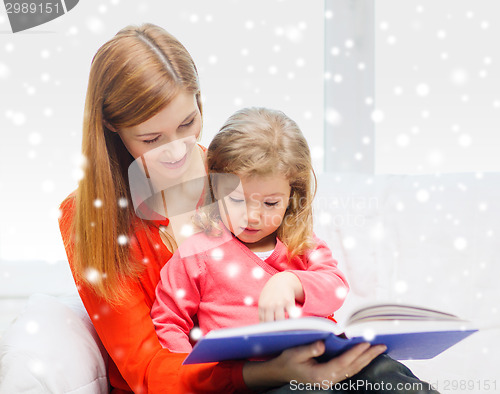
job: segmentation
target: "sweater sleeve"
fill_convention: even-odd
[[[189,339],[190,332],[194,325],[193,318],[196,314],[200,303],[200,283],[202,279],[201,270],[196,257],[181,258],[177,251],[167,264],[162,267],[160,274],[160,280],[156,289],[156,297],[151,311],[151,315],[159,339],[162,346],[174,352],[190,352],[192,348]]]
[[[316,244],[315,248],[304,255],[306,270],[288,270],[298,277],[303,287],[304,293],[304,301],[302,307],[302,312],[304,315],[327,316],[332,314],[341,307],[349,290],[349,286],[344,275],[337,267],[337,262],[333,257],[331,251],[323,240],[315,238]]]
[[[63,202],[61,209],[60,228],[71,269],[72,269],[80,296],[99,337],[110,356],[108,373],[111,385],[118,391],[155,394],[156,393],[186,393],[186,382],[189,382],[189,391],[212,393],[223,392],[232,393],[246,390],[242,375],[243,362],[231,362],[224,364],[193,365],[185,371],[181,380],[182,362],[187,355],[183,353],[173,353],[162,347],[159,341],[150,315],[151,309],[143,289],[139,282],[126,283],[129,295],[126,303],[112,306],[107,303],[94,292],[91,287],[86,286],[78,280],[78,276],[73,270],[73,251],[71,231],[71,224],[74,208],[74,198],[70,197]]]

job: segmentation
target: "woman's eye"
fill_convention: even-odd
[[[143,142],[147,144],[150,144],[155,142],[161,137],[159,136],[158,136],[154,138],[149,140],[144,140]]]
[[[191,126],[194,122],[195,118],[192,119],[192,120],[187,123],[179,125],[181,126],[179,127],[187,127]]]
[[[274,202],[265,202],[265,205],[269,207],[274,207],[278,205],[278,201]]]
[[[229,197],[230,201],[234,203],[241,203],[245,201],[243,199],[239,199],[231,197]]]

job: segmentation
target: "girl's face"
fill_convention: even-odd
[[[201,115],[197,104],[195,95],[187,92],[181,92],[166,106],[157,114],[141,124],[131,127],[121,128],[118,133],[126,148],[135,159],[142,160],[141,166],[145,166],[146,174],[162,189],[167,188],[159,184],[162,180],[177,179],[187,170],[202,126]]]
[[[223,180],[217,183],[217,195],[222,196],[218,201],[219,212],[223,223],[234,235],[252,251],[268,251],[276,246],[276,233],[282,222],[288,205],[291,189],[288,179],[279,174],[274,176],[264,177],[243,177],[236,189],[229,182],[226,186]]]

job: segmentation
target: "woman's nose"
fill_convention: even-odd
[[[186,153],[186,147],[185,143],[181,140],[175,140],[165,144],[161,146],[162,152],[160,156],[160,161],[170,162],[174,162],[179,160],[183,158]]]

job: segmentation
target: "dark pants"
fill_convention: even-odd
[[[333,394],[356,393],[373,394],[377,393],[398,394],[440,394],[431,387],[431,385],[420,380],[404,365],[384,354],[379,356],[360,372],[352,377],[336,384],[332,384],[325,382],[316,389],[310,388],[306,386],[300,386],[292,382],[288,385],[269,391],[268,394],[303,393],[326,393]]]

